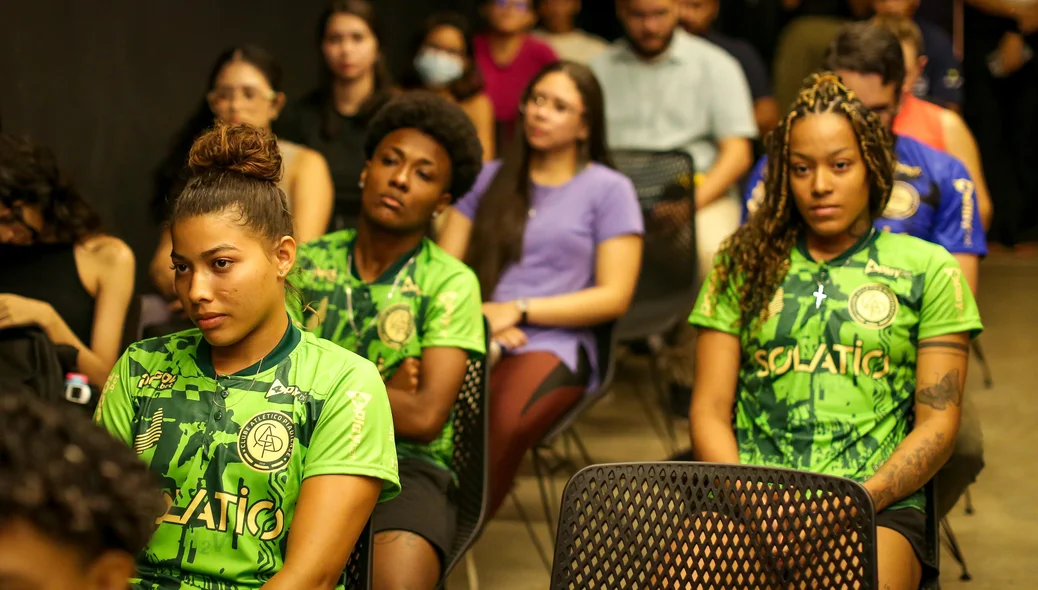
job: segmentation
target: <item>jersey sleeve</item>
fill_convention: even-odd
[[[133,394],[130,371],[130,359],[131,349],[124,352],[113,368],[102,389],[101,398],[95,411],[94,418],[95,423],[103,427],[115,438],[128,446],[132,446],[133,434],[133,424],[136,414],[136,404]]]
[[[689,319],[690,324],[697,327],[711,329],[738,336],[741,332],[741,317],[735,285],[730,282],[727,286],[715,287],[714,280],[717,270],[717,262],[704,283]]]
[[[374,364],[357,357],[329,392],[318,417],[306,456],[303,478],[321,475],[356,475],[381,479],[383,484],[379,501],[389,500],[400,492],[400,486],[392,416],[385,386]]]
[[[940,202],[934,220],[933,236],[935,242],[953,254],[969,254],[983,256],[987,253],[986,237],[981,223],[979,209],[977,205],[974,182],[962,163],[953,158],[947,156],[945,170],[939,182],[941,194]]]
[[[764,197],[765,192],[764,175],[767,163],[767,156],[760,158],[752,170],[748,179],[746,191],[742,203],[742,222],[745,223],[749,218],[759,207]]]
[[[939,336],[969,331],[971,338],[976,337],[983,329],[977,305],[970,289],[956,260],[947,252],[934,248],[935,253],[928,266],[924,287],[922,308],[920,316],[919,341]]]
[[[480,355],[487,353],[479,285],[475,275],[465,267],[452,274],[437,290],[431,298],[423,321],[421,341],[422,348],[443,347],[456,347]]]

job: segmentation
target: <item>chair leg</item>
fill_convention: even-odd
[[[473,553],[470,550],[466,555],[465,559],[466,565],[466,572],[469,590],[479,590],[478,572]]]
[[[654,404],[646,395],[637,395],[638,400],[653,430],[667,452],[673,450],[673,439],[668,434],[667,417],[662,415],[664,411],[666,396],[665,388],[660,383],[656,372],[657,368],[654,361],[650,361],[650,380],[659,400]]]
[[[517,511],[527,530],[538,554],[546,570],[551,574],[551,563],[539,539],[531,521],[517,495],[513,487],[513,489],[510,494]]]
[[[959,563],[962,569],[960,580],[965,581],[970,581],[972,577],[968,570],[968,566],[964,556],[950,525],[947,519],[943,519],[940,524],[944,537],[945,542],[954,559]]]
[[[664,425],[669,446],[668,451],[670,455],[675,454],[677,447],[677,437],[674,423],[674,419],[670,414],[667,409],[670,403],[669,399],[668,382],[663,378],[662,371],[654,359],[651,364],[651,374],[658,397],[658,406],[662,420]]]
[[[982,347],[978,340],[974,339],[971,343],[971,349],[978,360],[981,366],[982,373],[985,387],[989,389],[993,387],[993,378],[991,370],[986,358]]]
[[[974,508],[970,491],[968,486],[964,493],[965,503],[965,512],[968,516],[974,514]]]
[[[554,519],[550,498],[547,488],[549,483],[548,478],[552,476],[546,472],[544,461],[540,454],[541,450],[535,447],[531,455],[531,459],[538,485],[546,521],[546,525],[549,531],[550,538],[554,539],[553,529]]]
[[[572,440],[579,451],[585,467],[594,464],[594,463],[586,447],[574,428],[571,427],[567,432],[567,434]]]

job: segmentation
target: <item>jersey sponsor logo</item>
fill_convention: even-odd
[[[891,289],[885,285],[875,283],[859,286],[851,295],[848,302],[848,310],[852,319],[858,324],[868,328],[877,329],[883,329],[888,327],[893,323],[899,309],[899,303],[897,297]]]
[[[380,340],[392,349],[396,350],[409,341],[414,334],[416,329],[413,312],[409,303],[398,303],[389,306],[378,315],[377,329]]]
[[[964,316],[965,309],[964,304],[962,274],[961,268],[946,268],[942,270],[950,278],[954,290],[955,306],[958,318],[961,320]]]
[[[921,167],[908,165],[899,161],[895,163],[895,175],[903,177],[911,180],[916,179],[923,175]]]
[[[863,351],[863,340],[858,340],[852,345],[836,344],[830,345],[823,343],[812,352],[801,349],[800,343],[792,347],[779,346],[768,349],[759,349],[752,355],[759,368],[755,374],[759,377],[779,377],[791,371],[797,373],[819,373],[826,372],[831,374],[863,376],[879,379],[884,377],[890,372],[890,357],[881,349]]]
[[[963,241],[966,246],[970,247],[974,244],[972,239],[973,231],[973,217],[975,205],[974,193],[975,187],[974,183],[970,179],[963,178],[954,180],[953,185],[956,190],[960,193],[961,199],[961,220],[960,227],[963,231]]]
[[[917,212],[921,201],[919,193],[911,184],[900,180],[895,182],[888,202],[883,212],[882,216],[889,219],[901,220],[910,218]]]
[[[419,297],[422,294],[420,289],[413,280],[412,277],[408,275],[403,279],[400,289],[400,293],[409,293]]]
[[[141,376],[137,384],[137,389],[142,389],[146,387],[151,387],[158,390],[166,390],[171,389],[179,377],[168,372],[157,372],[150,374],[145,374]]]
[[[281,395],[289,395],[297,399],[302,402],[306,402],[309,396],[305,393],[295,386],[286,386],[281,383],[279,379],[275,379],[265,396],[266,399]]]
[[[162,408],[158,408],[152,415],[148,428],[142,433],[135,437],[133,447],[138,456],[157,444],[161,437],[164,412]]]
[[[316,280],[331,282],[335,282],[338,274],[338,269],[333,267],[328,269],[315,268],[310,270],[311,277]]]
[[[249,504],[249,488],[242,485],[238,495],[221,491],[214,492],[209,499],[209,489],[198,489],[190,498],[186,509],[173,505],[173,496],[167,492],[163,493],[167,508],[166,513],[155,520],[157,525],[165,523],[182,526],[204,526],[207,530],[227,533],[231,514],[234,515],[234,534],[244,535],[246,530],[261,541],[276,540],[284,532],[284,512],[269,500],[263,499]],[[214,516],[214,504],[217,508]]]
[[[102,389],[101,395],[94,415],[94,419],[95,423],[100,424],[103,422],[103,414],[106,403],[107,394],[115,388],[120,383],[120,376],[118,373],[112,372],[106,380]]]
[[[896,279],[904,277],[911,277],[913,273],[909,271],[884,266],[879,264],[870,258],[866,263],[865,272],[867,274],[878,274],[890,277]]]
[[[755,214],[764,200],[766,190],[764,181],[763,179],[758,181],[751,191],[751,198],[747,203],[747,210],[749,215]]]
[[[294,445],[294,424],[291,417],[281,412],[266,411],[253,416],[241,429],[238,440],[238,454],[242,461],[256,472],[272,472],[284,468],[290,460]]]
[[[353,456],[361,443],[366,419],[366,407],[372,398],[371,394],[365,392],[355,391],[346,391],[345,394],[350,398],[353,411],[354,412],[351,427],[349,434],[350,443],[348,447],[347,454],[351,458]]]
[[[446,332],[449,328],[453,318],[453,314],[456,308],[456,304],[458,297],[458,293],[453,291],[440,293],[436,299],[443,309],[443,313],[439,321],[441,330]]]

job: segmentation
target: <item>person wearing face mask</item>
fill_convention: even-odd
[[[366,126],[369,120],[392,95],[390,78],[383,62],[375,9],[370,0],[332,0],[318,23],[319,46],[325,69],[323,73],[325,81],[321,86],[298,101],[288,105],[274,128],[279,137],[308,146],[321,153],[329,164],[335,192],[335,202],[329,232],[356,226],[360,210],[361,195],[357,182],[365,161],[363,145]]]
[[[415,41],[409,68],[401,79],[400,87],[406,90],[427,90],[438,94],[456,103],[468,116],[475,126],[483,149],[483,160],[493,160],[495,153],[495,124],[493,106],[484,88],[483,78],[475,64],[471,29],[467,19],[461,15],[450,11],[429,16]]]
[[[70,354],[65,364],[77,367],[93,386],[101,386],[121,351],[124,326],[133,293],[135,265],[133,253],[123,241],[103,233],[98,216],[58,167],[55,156],[50,150],[9,134],[0,136],[0,309],[0,331],[32,326],[42,329],[59,350]]]

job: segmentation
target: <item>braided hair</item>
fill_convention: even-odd
[[[764,311],[788,272],[790,252],[805,230],[806,224],[792,197],[790,181],[790,133],[796,121],[811,114],[834,113],[844,115],[852,125],[867,172],[869,187],[869,212],[871,220],[877,218],[885,207],[892,190],[895,161],[892,136],[877,116],[864,106],[834,72],[815,73],[807,78],[790,111],[767,139],[768,161],[765,177],[765,193],[759,207],[750,219],[731,236],[723,245],[712,276],[711,293],[729,292],[738,299],[743,330],[758,328]]]

